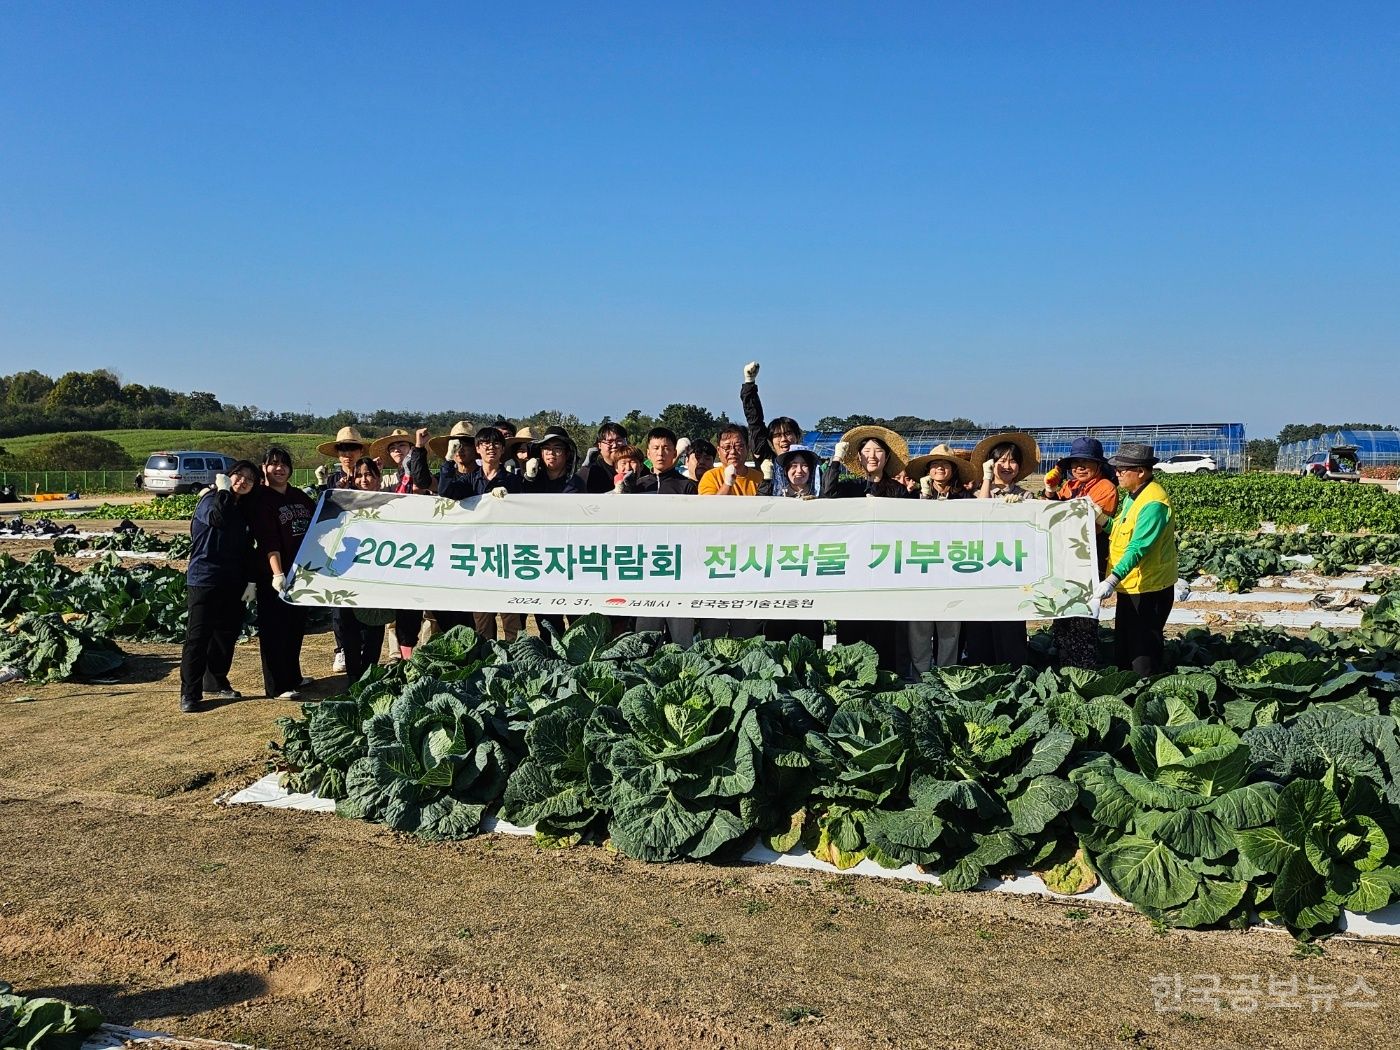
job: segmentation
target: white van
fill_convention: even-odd
[[[141,476],[141,488],[155,496],[161,496],[189,492],[197,492],[214,483],[217,473],[226,473],[236,460],[216,451],[154,451],[148,458]]]

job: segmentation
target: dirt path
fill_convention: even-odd
[[[292,706],[246,699],[194,717],[178,715],[174,646],[144,646],[120,685],[0,686],[0,976],[20,986],[93,1002],[114,1022],[274,1047],[933,1047],[1146,1046],[1347,1048],[1390,1044],[1400,1012],[1400,946],[1331,943],[1321,958],[1296,958],[1292,940],[1271,931],[1156,934],[1146,919],[1132,913],[992,895],[916,892],[911,885],[747,866],[641,865],[595,847],[546,853],[527,840],[500,836],[431,847],[371,825],[325,816],[215,805],[215,797],[260,775],[273,718]],[[1266,1003],[1269,983],[1298,980],[1300,1010],[1216,1011],[1208,1002],[1161,1013],[1154,1008],[1152,977],[1217,975],[1228,989],[1254,974]],[[1352,989],[1359,978],[1374,992],[1371,1009],[1309,1010],[1306,988]],[[234,685],[255,692],[256,649],[239,650]],[[329,635],[311,638],[306,666],[313,674],[330,667]]]

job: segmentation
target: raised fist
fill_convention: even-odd
[[[755,382],[760,369],[760,363],[757,361],[752,361],[745,365],[743,373],[745,382],[750,383]]]
[[[540,460],[536,457],[532,457],[527,460],[524,473],[526,478],[532,480],[537,477],[540,469]]]

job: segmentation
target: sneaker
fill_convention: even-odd
[[[342,673],[346,671],[346,659],[343,650],[337,650],[334,655],[333,662],[333,673]]]
[[[302,697],[302,693],[298,690],[288,690],[278,695],[275,699],[288,700],[300,700]]]
[[[242,695],[240,691],[232,689],[209,692],[205,696],[210,699],[227,700],[241,699]]]

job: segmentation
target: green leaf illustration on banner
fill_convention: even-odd
[[[1087,616],[1092,615],[1088,603],[1090,588],[1084,583],[1069,581],[1059,577],[1050,577],[1039,582],[1031,591],[1032,597],[1021,602],[1019,608],[1033,610],[1043,617]]]
[[[349,520],[353,521],[366,520],[379,520],[381,516],[381,512],[382,508],[376,507],[371,508],[363,508],[352,511]]]
[[[444,497],[437,497],[433,509],[433,518],[440,518],[445,517],[457,504],[453,501]]]

